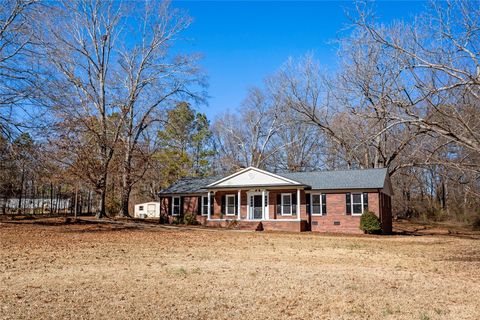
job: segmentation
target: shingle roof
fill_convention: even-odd
[[[324,190],[349,189],[378,189],[383,188],[387,174],[387,168],[380,169],[345,170],[331,171],[299,172],[275,173],[278,175],[301,183],[305,185],[309,186],[313,189]],[[214,182],[223,178],[223,176],[212,176],[210,177],[188,177],[180,179],[169,187],[160,191],[159,194],[175,194],[202,193],[207,191],[205,187]]]
[[[167,188],[160,191],[159,194],[165,194],[186,193],[202,193],[208,191],[203,188],[212,183],[222,178],[222,176],[211,176],[209,177],[186,177],[179,180]]]
[[[383,168],[381,169],[372,169],[350,170],[327,171],[305,172],[300,172],[278,173],[277,174],[286,178],[311,186],[312,189],[330,190],[339,189],[372,189],[383,188],[387,174],[387,168]]]

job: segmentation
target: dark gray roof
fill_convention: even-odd
[[[209,177],[188,177],[182,178],[167,188],[160,191],[159,194],[166,194],[187,193],[202,193],[208,191],[203,188],[212,183],[224,177],[220,176],[211,176]]]
[[[334,171],[298,172],[276,173],[278,175],[298,182],[311,187],[312,189],[325,190],[348,189],[380,189],[384,187],[385,180],[387,176],[387,168],[381,169],[342,170]],[[208,192],[203,188],[216,181],[225,177],[223,176],[212,176],[210,177],[188,177],[180,179],[169,187],[160,191],[159,194],[177,194],[200,193]]]
[[[349,170],[327,171],[305,172],[299,172],[279,173],[280,176],[308,185],[313,189],[331,190],[338,189],[372,189],[383,188],[387,174],[387,168],[383,168],[381,169],[371,169]]]

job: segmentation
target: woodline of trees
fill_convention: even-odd
[[[131,203],[154,199],[158,191],[181,177],[228,173],[247,166],[255,166],[276,172],[388,167],[395,188],[394,213],[402,216],[457,220],[472,223],[480,216],[480,47],[480,9],[477,2],[469,1],[431,2],[423,14],[410,22],[396,22],[386,25],[378,24],[369,4],[358,3],[348,34],[338,41],[338,65],[334,71],[324,67],[311,54],[289,59],[259,87],[251,89],[239,110],[219,115],[211,125],[205,115],[194,110],[207,98],[205,77],[199,66],[199,56],[178,53],[175,46],[192,19],[166,2],[127,2],[84,0],[51,3],[32,1],[9,0],[1,10],[0,61],[1,190],[4,212],[7,199],[36,198],[70,197],[70,213],[77,193],[77,205],[102,217],[109,215],[130,216]]]
[[[118,207],[118,215],[127,216],[131,189],[145,174],[157,149],[155,134],[165,120],[165,112],[179,101],[187,100],[197,102],[203,99],[204,78],[196,63],[198,57],[194,55],[173,54],[171,48],[181,33],[190,23],[190,17],[170,7],[169,2],[146,2],[142,3],[111,1],[64,1],[53,3],[43,2],[35,4],[34,12],[28,22],[33,25],[30,47],[24,46],[16,55],[17,61],[27,62],[35,70],[27,81],[31,93],[28,100],[46,109],[50,113],[38,121],[44,121],[50,125],[43,132],[42,148],[49,153],[55,166],[80,183],[95,191],[100,202],[97,217],[105,217],[108,208]],[[121,189],[120,200],[113,196],[107,204],[107,193]],[[23,5],[23,1],[9,1],[12,9]],[[118,171],[122,172],[121,178],[110,176]],[[5,9],[5,16],[10,13]]]
[[[387,167],[395,188],[394,207],[395,214],[438,219],[454,219],[478,223],[480,211],[480,168],[478,143],[480,139],[480,47],[480,8],[476,1],[448,1],[444,2],[431,2],[425,12],[411,23],[397,22],[387,25],[377,24],[368,4],[358,2],[357,11],[352,17],[352,27],[349,34],[339,41],[338,70],[329,72],[310,54],[298,59],[290,59],[274,74],[267,78],[262,88],[252,89],[240,114],[225,114],[213,126],[220,153],[218,164],[224,169],[255,165],[275,171],[287,170],[302,171],[318,169],[367,168]]]

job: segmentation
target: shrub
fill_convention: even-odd
[[[183,219],[181,217],[177,216],[176,215],[172,221],[172,225],[173,224],[177,225],[183,223]]]
[[[184,218],[183,219],[183,223],[187,225],[195,225],[199,224],[196,218],[196,215],[194,214],[185,214]]]
[[[381,231],[381,226],[379,218],[373,213],[369,211],[367,211],[362,214],[360,224],[360,229],[366,233],[371,234],[380,233]]]

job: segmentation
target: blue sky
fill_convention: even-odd
[[[264,78],[273,73],[291,56],[296,57],[312,51],[323,66],[335,68],[336,47],[333,41],[345,34],[344,28],[350,23],[344,12],[353,9],[353,3],[345,1],[267,2],[242,2],[232,1],[216,2],[194,1],[176,1],[173,6],[186,10],[195,21],[183,35],[187,40],[182,42],[179,49],[183,51],[203,53],[201,64],[209,79],[209,97],[208,106],[199,106],[200,111],[205,112],[210,120],[214,120],[215,116],[227,110],[237,110],[246,95],[249,87],[261,85]],[[425,2],[415,1],[381,1],[375,3],[375,10],[381,22],[387,22],[397,19],[410,19],[425,8]]]

